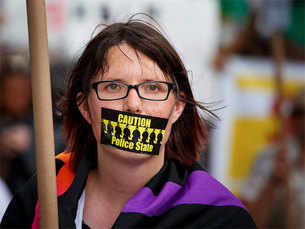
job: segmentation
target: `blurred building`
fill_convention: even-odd
[[[213,91],[211,90],[212,74],[209,64],[217,46],[217,39],[219,31],[218,8],[217,2],[213,0],[196,0],[192,1],[184,0],[175,1],[171,0],[136,0],[130,1],[114,0],[110,1],[104,0],[77,0],[73,1],[61,0],[46,0],[49,45],[51,58],[51,62],[58,58],[67,59],[69,63],[78,56],[94,33],[96,26],[103,23],[109,23],[120,20],[125,20],[133,14],[138,13],[145,13],[151,15],[157,22],[184,59],[188,70],[191,71],[192,82],[197,99],[213,101]],[[3,0],[3,7],[7,17],[1,33],[0,42],[8,46],[20,47],[28,49],[27,33],[26,6],[25,1],[10,0]]]

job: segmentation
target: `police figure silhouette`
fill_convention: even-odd
[[[161,144],[161,142],[163,137],[162,133],[159,133],[157,137],[158,141],[157,140],[157,144]]]
[[[153,131],[150,135],[150,139],[149,143],[152,144],[154,144],[155,138],[156,136],[154,132]]]
[[[102,120],[102,131],[101,129],[102,133],[107,133],[106,130],[107,132],[106,127],[106,126],[104,122]]]
[[[122,131],[119,125],[118,124],[115,128],[115,136],[117,139],[122,137],[120,136],[122,132]]]
[[[132,139],[135,144],[138,140],[140,136],[140,133],[138,129],[135,129],[133,132],[133,139]]]
[[[147,143],[148,135],[148,133],[146,129],[142,135],[142,141],[143,143]]]
[[[111,141],[112,136],[113,128],[110,122],[110,120],[107,126],[107,132],[105,136],[106,136],[105,142],[106,141],[108,143],[112,142]]]
[[[126,129],[125,127],[123,132],[124,134],[124,139],[126,140],[130,140],[128,139],[130,135],[130,131],[128,127],[126,127]]]

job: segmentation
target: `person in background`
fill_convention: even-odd
[[[24,185],[34,171],[33,170],[33,161],[32,137],[33,131],[32,127],[31,104],[31,92],[29,76],[22,64],[13,67],[7,62],[1,66],[0,77],[0,89],[1,93],[0,100],[0,175],[2,182],[2,187],[6,187],[7,198],[1,195],[1,201],[2,205],[1,210],[6,208],[4,204],[10,200],[9,195],[15,194],[20,187]],[[22,59],[22,56],[16,56],[16,58]]]
[[[130,18],[127,22],[115,23],[105,27],[92,38],[72,70],[69,76],[65,95],[61,101],[67,148],[65,152],[56,156],[59,217],[59,228],[256,228],[254,222],[241,202],[227,189],[210,175],[197,163],[203,140],[207,140],[206,120],[199,116],[197,108],[210,112],[200,103],[195,101],[189,82],[188,74],[177,52],[156,27],[142,19]],[[14,197],[7,210],[1,223],[1,227],[39,227],[39,214],[37,206],[37,194],[35,177],[31,182]],[[144,134],[146,127],[149,134],[155,133],[153,142],[142,142],[143,136],[133,138],[133,133]],[[118,125],[122,128],[121,135],[116,135],[115,130]],[[130,137],[126,138],[124,130],[130,130]]]
[[[1,186],[4,187],[3,195],[0,194],[3,214],[5,209],[4,205],[8,205],[9,197],[17,192],[35,172],[35,152],[34,135],[32,109],[32,101],[30,77],[27,67],[27,59],[21,51],[7,49],[3,50],[0,68],[0,89],[1,93],[0,100],[0,162],[0,168]],[[59,151],[64,149],[62,124],[59,116],[54,113],[53,117],[54,126],[55,150]],[[51,73],[53,77],[60,76],[59,71]]]
[[[291,102],[290,109],[288,105],[288,117],[284,120],[283,137],[277,139],[266,147],[262,151],[255,160],[248,179],[241,193],[241,198],[251,213],[259,228],[288,228],[301,229],[305,227],[304,215],[305,205],[305,101],[304,92]]]

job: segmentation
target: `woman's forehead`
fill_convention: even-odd
[[[137,50],[125,43],[115,46],[111,47],[107,53],[106,60],[106,66],[104,67],[105,71],[103,74],[99,74],[98,78],[105,80],[110,77],[110,78],[115,77],[133,77],[131,76],[137,77],[143,80],[158,80],[162,81],[166,80],[170,80],[170,77],[161,70],[156,62],[151,59],[141,52]]]

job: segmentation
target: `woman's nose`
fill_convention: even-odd
[[[132,113],[141,113],[142,111],[142,103],[141,99],[138,94],[136,90],[137,89],[131,88],[129,92],[127,97],[124,100],[124,111],[126,111]]]

